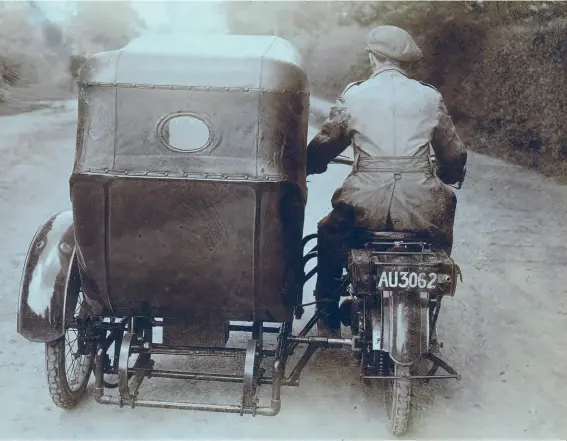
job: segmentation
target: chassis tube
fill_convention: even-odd
[[[193,372],[184,372],[164,370],[151,370],[151,376],[155,378],[166,378],[186,380],[213,381],[231,383],[241,383],[245,380],[242,376],[225,374],[213,374]],[[272,384],[273,380],[270,378],[260,378],[258,381],[259,384]],[[136,374],[139,369],[133,368],[128,368],[128,374]]]
[[[276,416],[279,412],[281,408],[280,403],[272,401],[272,406],[268,407],[259,407],[254,410],[250,409],[246,409],[242,410],[240,406],[234,405],[222,405],[198,403],[171,402],[159,400],[136,400],[133,407],[143,407],[162,408],[182,410],[205,411],[211,412],[255,414],[263,416]],[[101,404],[121,405],[120,398],[114,396],[104,395],[96,400]]]

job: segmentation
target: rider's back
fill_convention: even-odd
[[[374,157],[420,156],[429,154],[429,144],[438,121],[440,94],[434,89],[409,78],[396,70],[388,70],[372,77],[359,85],[348,89],[343,96],[349,117],[349,126],[352,136],[352,142],[355,153],[360,153],[361,157],[369,156]]]
[[[333,206],[354,211],[358,227],[373,229],[392,229],[396,231],[428,231],[444,237],[449,253],[456,202],[455,194],[433,174],[429,158],[430,145],[446,164],[452,165],[450,158],[462,156],[460,139],[451,135],[452,123],[447,115],[441,94],[432,87],[408,78],[399,69],[388,69],[376,73],[369,79],[359,84],[348,87],[342,95],[341,103],[355,156],[353,172],[348,176],[343,185],[333,196]]]

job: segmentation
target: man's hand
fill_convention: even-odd
[[[319,174],[324,173],[327,169],[327,163],[324,162],[321,157],[320,152],[316,150],[320,144],[316,144],[318,134],[311,142],[308,146],[307,151],[307,164],[306,166],[307,176],[315,174]]]
[[[310,175],[324,173],[326,170],[326,166],[325,169],[320,171],[316,169],[309,167],[306,170],[306,175],[308,176]]]
[[[444,172],[442,168],[438,168],[437,176],[444,184],[449,185],[457,189],[461,189],[466,175],[466,164],[462,169],[461,174],[460,172],[460,177],[456,178],[454,172],[448,171]]]

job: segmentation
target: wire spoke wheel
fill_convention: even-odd
[[[406,433],[409,425],[410,416],[412,387],[410,379],[389,379],[385,381],[384,397],[389,423],[389,430],[395,436],[400,436]],[[387,356],[386,376],[397,376],[409,374],[409,367],[404,367],[396,364]]]
[[[92,371],[94,359],[94,349],[86,354],[87,342],[87,327],[85,319],[87,318],[87,306],[78,273],[74,270],[67,286],[65,334],[61,338],[45,344],[46,371],[48,386],[53,402],[59,407],[68,409],[76,406],[85,395],[87,385]]]
[[[82,386],[88,376],[92,357],[89,355],[84,355],[78,354],[78,332],[75,330],[69,330],[74,332],[73,339],[70,338],[72,333],[68,331],[65,336],[65,346],[66,344],[65,359],[66,375],[70,389],[74,392],[78,391]]]

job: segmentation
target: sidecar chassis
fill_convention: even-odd
[[[298,336],[291,336],[291,323],[284,323],[280,328],[265,326],[260,322],[256,322],[249,326],[231,326],[231,330],[252,332],[246,348],[197,347],[156,344],[148,341],[134,333],[126,331],[121,339],[117,372],[109,372],[105,367],[105,359],[111,345],[116,342],[122,329],[118,328],[97,345],[95,364],[95,400],[102,404],[135,407],[155,407],[188,410],[194,410],[269,416],[277,416],[281,407],[280,394],[281,386],[298,386],[300,373],[316,350],[322,346],[349,346],[353,342],[349,339],[331,339],[305,336],[317,321],[318,315],[316,313]],[[209,404],[138,399],[139,389],[144,379],[150,377],[190,380],[212,381],[242,384],[242,398],[240,404],[230,405]],[[242,375],[156,370],[151,355],[163,355],[208,356],[231,358],[244,356],[244,369]],[[287,359],[297,345],[307,342],[308,348],[289,375],[285,377],[285,367]],[[106,394],[104,378],[105,373],[118,373],[119,397]],[[271,402],[269,406],[260,406],[255,392],[260,385],[272,385]],[[263,349],[263,333],[279,333],[276,350]],[[273,358],[271,375],[266,375],[260,364],[264,358]],[[134,366],[129,366],[129,357],[136,354],[140,355]],[[160,323],[152,321],[152,327]],[[135,325],[130,325],[129,330],[134,329]]]
[[[120,354],[117,368],[119,396],[105,394],[104,374],[109,373],[105,368],[104,361],[109,348],[116,340],[116,333],[111,332],[109,336],[98,344],[95,361],[95,398],[98,403],[114,405],[122,407],[150,407],[161,408],[268,416],[276,416],[281,408],[280,390],[282,386],[298,386],[301,372],[318,349],[325,347],[350,347],[355,351],[359,350],[356,339],[305,337],[317,321],[320,313],[315,313],[298,336],[291,336],[291,323],[284,323],[279,330],[273,327],[265,327],[259,321],[250,326],[231,326],[231,330],[240,331],[249,331],[252,335],[245,348],[196,347],[167,345],[151,343],[130,332],[124,333],[119,350]],[[228,405],[166,401],[147,399],[139,399],[139,389],[144,379],[153,377],[186,380],[211,381],[242,384],[242,397],[239,404]],[[212,356],[225,358],[244,357],[244,369],[242,374],[224,374],[162,370],[154,369],[154,362],[150,355],[180,355],[198,357]],[[442,360],[432,354],[426,356],[434,363],[427,375],[405,376],[405,378],[428,381],[432,379],[460,379],[460,375]],[[286,362],[299,344],[308,344],[306,349],[289,374],[285,375]],[[272,385],[270,406],[260,405],[256,394],[257,388],[262,385]],[[263,349],[263,333],[279,333],[276,350]],[[264,358],[272,358],[272,371],[268,376],[260,364]],[[360,380],[388,380],[402,377],[362,375]],[[128,366],[129,358],[136,353],[140,355],[134,366]],[[448,375],[435,375],[439,367],[447,371]]]

